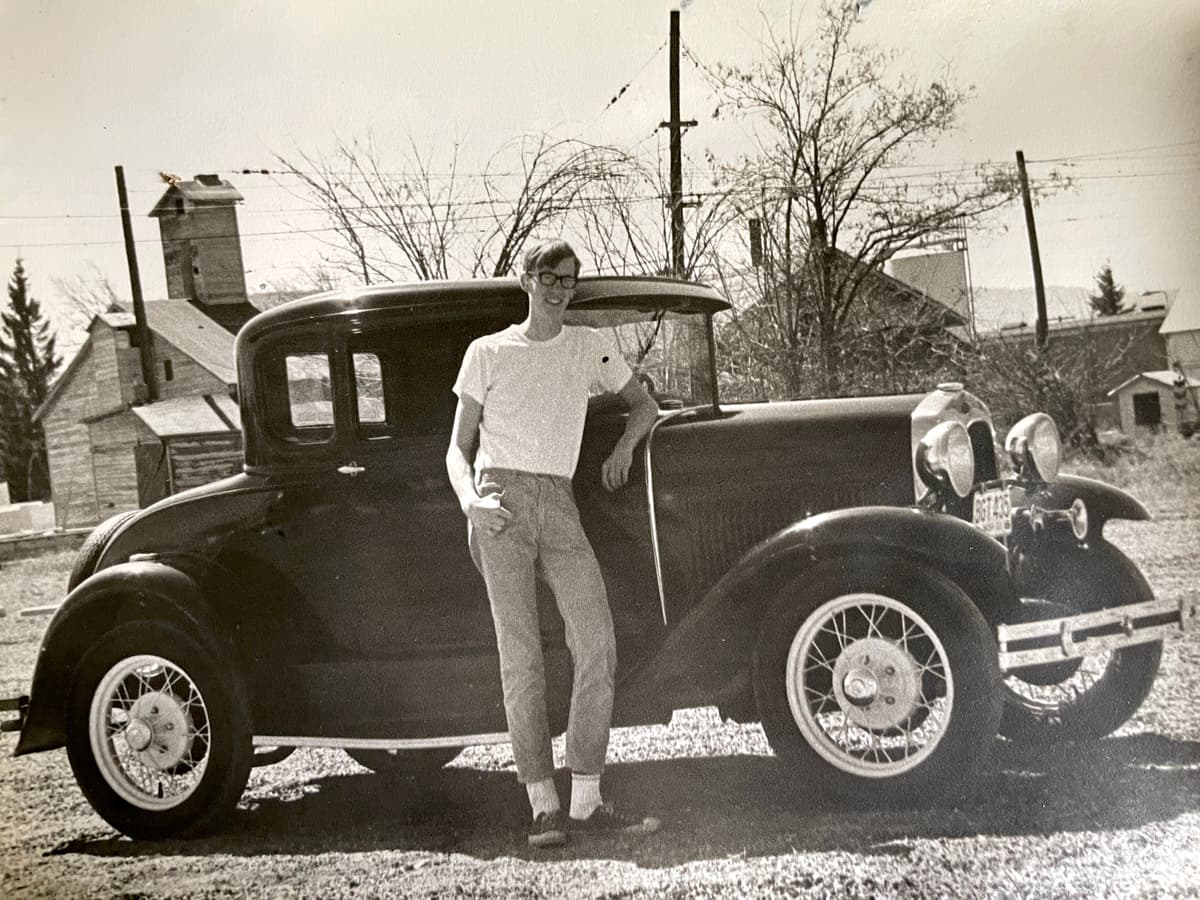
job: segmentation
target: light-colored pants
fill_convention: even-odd
[[[537,605],[536,579],[540,576],[550,586],[565,625],[565,638],[573,661],[574,677],[566,738],[566,764],[575,774],[600,775],[606,756],[612,710],[616,656],[614,630],[604,582],[594,553],[582,528],[569,478],[504,469],[485,469],[475,478],[484,493],[502,490],[501,503],[513,516],[501,533],[494,536],[477,532],[469,534],[473,556],[486,582],[497,639],[505,708],[519,780],[526,784],[553,777],[553,760],[546,708],[544,663]]]

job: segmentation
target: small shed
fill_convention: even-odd
[[[228,397],[217,395],[181,397],[149,405],[132,407],[130,411],[144,427],[134,450],[139,489],[139,505],[144,507],[163,497],[222,478],[241,471],[243,455],[238,406]]]
[[[1200,389],[1200,379],[1188,376],[1186,385],[1176,383],[1179,373],[1169,370],[1156,370],[1137,374],[1108,392],[1108,396],[1116,400],[1119,412],[1121,430],[1130,435],[1141,429],[1157,430],[1163,428],[1178,429],[1180,424],[1180,405],[1184,410],[1184,415],[1194,417]],[[1183,402],[1179,402],[1181,393]]]

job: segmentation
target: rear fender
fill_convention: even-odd
[[[231,648],[193,576],[160,562],[141,561],[118,564],[94,574],[70,593],[49,624],[42,641],[33,677],[27,717],[14,756],[64,746],[66,709],[77,665],[94,642],[120,622],[142,619],[173,622],[212,647],[214,653],[228,654]]]
[[[912,508],[863,507],[815,515],[775,533],[750,549],[673,630],[653,660],[640,672],[625,701],[632,707],[661,703],[666,696],[675,707],[728,702],[731,707],[744,701],[749,682],[746,676],[764,615],[782,586],[819,564],[836,559],[848,569],[891,566],[897,561],[926,567],[951,579],[974,601],[990,624],[998,624],[1017,603],[1007,569],[1006,548],[967,522],[953,517]]]

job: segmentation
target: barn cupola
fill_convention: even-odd
[[[150,213],[159,223],[169,299],[186,299],[231,332],[235,332],[256,310],[248,303],[236,207],[244,198],[229,182],[214,174],[198,174],[191,181],[173,180]]]

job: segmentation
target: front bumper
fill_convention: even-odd
[[[1027,666],[1058,662],[1134,645],[1159,641],[1188,632],[1200,625],[1200,601],[1194,598],[1177,601],[1159,600],[1127,605],[1066,617],[1041,620],[1036,622],[997,626],[1000,670],[1005,672]]]
[[[15,732],[20,732],[24,726],[28,712],[29,698],[26,694],[15,697],[0,698],[0,714],[16,713],[15,719],[6,715],[0,716],[0,733]]]

